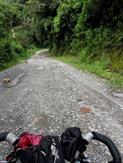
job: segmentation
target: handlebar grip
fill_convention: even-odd
[[[113,158],[113,162],[111,163],[122,163],[121,157],[119,152],[116,147],[112,141],[113,140],[111,140],[107,137],[103,135],[96,132],[92,132],[93,135],[93,139],[101,142],[105,144],[108,148]]]
[[[4,133],[0,133],[0,142],[6,141],[6,138],[9,133],[10,132],[2,132]]]
[[[17,136],[12,133],[6,132],[2,132],[4,133],[0,133],[0,142],[1,142],[5,141],[9,143],[9,144],[15,146],[13,145],[17,144],[18,140],[18,137],[15,137]]]

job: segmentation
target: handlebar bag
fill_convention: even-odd
[[[33,135],[28,133],[24,133],[19,137],[19,141],[15,148],[15,151],[10,154],[7,158],[7,161],[10,163],[65,163],[64,158],[62,153],[62,149],[60,144],[59,137],[57,136],[51,136]]]

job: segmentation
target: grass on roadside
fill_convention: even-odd
[[[2,71],[15,65],[19,63],[21,63],[21,61],[27,60],[29,58],[33,55],[35,54],[38,49],[39,48],[33,47],[31,48],[30,48],[26,50],[25,51],[23,54],[13,59],[12,61],[2,64],[2,66],[0,66],[0,71]]]
[[[60,56],[54,57],[58,60],[66,63],[71,65],[80,70],[82,70],[86,72],[90,72],[95,74],[102,78],[106,79],[110,82],[111,86],[116,87],[123,88],[123,76],[117,73],[112,72],[107,69],[105,65],[107,64],[105,60],[104,61],[102,60],[96,61],[92,63],[83,62],[82,63],[80,58],[79,56],[63,55],[64,56]]]

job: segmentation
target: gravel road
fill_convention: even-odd
[[[67,128],[67,127],[74,126],[80,127],[84,133],[94,130],[106,135],[110,137],[115,143],[123,156],[123,97],[121,91],[119,96],[117,96],[118,92],[113,92],[109,87],[104,80],[100,79],[94,75],[89,75],[91,74],[81,72],[72,67],[61,62],[55,60],[46,56],[47,52],[45,51],[43,52],[37,52],[37,54],[28,60],[27,63],[21,63],[14,67],[4,71],[0,73],[0,131],[12,131],[17,134],[19,134],[24,131],[27,131],[35,133],[55,134],[59,134]],[[88,153],[95,156],[97,161],[98,162],[106,163],[105,158],[110,158],[108,150],[102,144],[94,143],[89,146]],[[11,82],[8,84],[2,83],[4,78],[10,78]],[[4,149],[4,143],[0,147],[1,151]]]

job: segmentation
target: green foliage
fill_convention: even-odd
[[[54,34],[52,38],[53,42],[52,45],[51,49],[52,48],[60,54],[64,54],[63,53],[70,50],[70,42],[72,39],[74,35],[74,28],[77,22],[78,15],[80,14],[82,7],[82,1],[78,0],[69,0],[67,1],[63,1],[59,6],[57,12],[57,14],[53,21],[54,27]]]
[[[89,62],[90,60],[88,56],[88,54],[87,49],[83,49],[79,54],[81,63],[85,62]]]
[[[33,43],[33,38],[32,33],[27,30],[23,28],[21,29],[22,28],[18,29],[15,29],[16,35],[16,40],[19,40],[20,43],[23,48],[29,48]]]
[[[51,39],[50,35],[53,29],[52,30],[53,23],[53,19],[55,15],[56,17],[56,10],[60,2],[60,0],[48,0],[50,1],[44,0],[31,0],[26,3],[25,8],[25,10],[24,15],[26,22],[28,17],[28,29],[29,27],[31,34],[32,32],[34,42],[39,46],[48,46],[49,43]],[[26,14],[26,18],[25,16]]]
[[[20,42],[10,40],[8,37],[8,39],[6,38],[1,40],[0,41],[0,63],[2,64],[6,62],[8,62],[17,57],[17,55],[20,55],[23,51],[23,47],[18,43]]]
[[[19,6],[16,4],[13,5],[7,4],[4,2],[0,2],[0,37],[5,37],[6,34],[7,36],[7,32],[8,32],[14,27],[20,24],[21,20],[21,15]]]
[[[51,52],[57,55],[70,54],[78,57],[81,63],[96,63],[98,66],[98,61],[104,58],[109,61],[106,64],[110,71],[120,72],[123,71],[123,54],[122,50],[123,44],[123,1],[119,0],[114,0],[110,1],[106,0],[5,0],[0,0],[0,39],[1,61],[5,60],[6,61],[13,59],[15,55],[18,55],[19,51],[22,52],[33,44],[40,47],[49,47]]]
[[[122,53],[123,37],[123,16],[122,12],[123,8],[123,2],[119,0],[114,0],[110,1],[104,0],[81,0],[83,1],[77,0],[71,0],[73,1],[67,0],[68,1],[63,0],[57,10],[57,14],[53,20],[54,30],[52,36],[52,44],[50,44],[51,51],[55,54],[63,55],[67,53],[76,55],[79,54],[81,62],[87,61],[92,62],[98,61],[103,55],[111,61],[108,63],[112,70],[117,69],[116,71],[122,71],[123,69],[121,65],[123,65],[123,58],[121,57]],[[117,65],[120,64],[120,66]]]
[[[30,34],[28,30],[28,32],[26,31],[25,33],[26,28],[24,27],[27,25],[23,25],[23,6],[18,3],[16,3],[8,1],[3,1],[1,0],[0,3],[0,67],[4,67],[2,66],[7,62],[11,62],[12,60],[16,60],[16,58],[21,56],[24,52],[27,47],[31,42],[32,36],[30,39],[29,34]]]
[[[11,44],[10,40],[5,39],[1,39],[3,40],[0,40],[0,62],[1,64],[5,62],[10,61],[13,57],[12,52],[11,54],[11,49],[10,42]]]
[[[0,63],[0,71],[1,71],[8,68],[13,66],[23,61],[24,61],[29,58],[36,53],[37,49],[38,51],[39,49],[33,46],[28,49],[23,49],[23,53],[20,53],[22,54],[15,57],[17,58],[13,57],[15,58],[9,61],[4,63]]]

